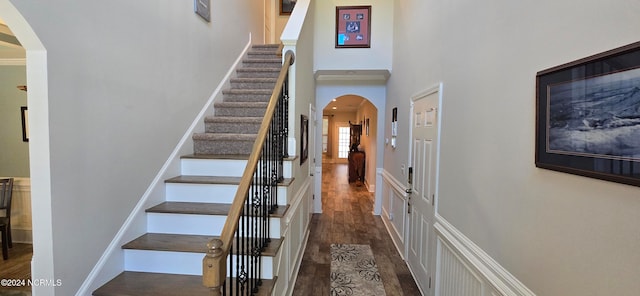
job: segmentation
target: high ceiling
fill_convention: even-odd
[[[2,19],[0,19],[0,59],[18,59],[25,58],[26,54],[24,49],[16,38],[13,33]]]

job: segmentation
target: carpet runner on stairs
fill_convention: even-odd
[[[242,62],[242,66],[237,71],[237,78],[230,79],[231,88],[223,91],[223,101],[214,104],[214,115],[205,118],[206,129],[204,133],[197,133],[193,135],[194,147],[194,154],[226,154],[230,155],[239,154],[250,154],[258,130],[281,68],[282,64],[281,52],[278,45],[254,45]]]

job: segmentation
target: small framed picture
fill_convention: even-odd
[[[28,109],[26,106],[22,106],[21,109],[22,130],[22,135],[24,143],[25,142],[29,142],[29,134],[28,115]]]
[[[371,6],[345,6],[341,7],[336,7],[336,33],[335,48],[370,48],[371,24]]]
[[[279,9],[280,15],[290,15],[292,12],[294,8],[297,1],[298,0],[279,0]]]
[[[301,145],[300,146],[300,165],[301,165],[306,161],[308,157],[309,137],[309,120],[307,116],[302,114],[301,115],[301,126],[300,141]]]

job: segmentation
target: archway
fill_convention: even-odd
[[[316,86],[316,109],[321,110],[332,103],[333,99],[346,98],[345,96],[354,96],[362,98],[361,101],[365,101],[371,104],[370,110],[375,110],[375,121],[371,112],[366,114],[362,113],[355,116],[358,123],[361,119],[365,125],[367,117],[369,120],[369,133],[367,145],[371,152],[367,153],[367,157],[372,164],[367,170],[366,177],[370,185],[370,191],[375,190],[375,195],[373,215],[379,215],[381,211],[382,193],[382,180],[380,173],[382,170],[384,146],[384,133],[386,90],[385,85],[368,84],[352,85],[343,83],[335,84],[323,84],[321,83]],[[322,162],[317,162],[315,170],[316,179],[315,196],[319,198],[314,199],[314,208],[316,213],[322,213],[322,196],[321,192],[322,172]],[[316,134],[316,150],[320,154],[323,150],[322,143],[322,124],[318,124]],[[317,112],[316,119],[318,123],[323,122],[322,112]],[[365,128],[362,134],[366,134]],[[316,157],[321,157],[318,153]]]
[[[32,228],[33,242],[32,279],[54,279],[54,265],[52,239],[53,237],[50,162],[49,139],[47,58],[46,50],[27,21],[9,0],[0,0],[0,17],[4,20],[26,51],[27,82],[28,90],[27,98],[30,149],[29,150],[32,206]],[[54,287],[43,286],[32,286],[34,294],[49,295],[54,295]]]
[[[377,126],[376,126],[378,110],[367,98],[355,95],[345,95],[332,99],[323,109],[322,163],[347,163],[349,152],[352,149],[351,144],[356,144],[368,155],[372,157],[366,157],[364,175],[364,184],[370,192],[375,192],[375,188],[376,160],[375,156],[377,151]],[[357,126],[360,130],[357,134],[357,143],[352,143],[352,138],[349,132],[351,125]]]

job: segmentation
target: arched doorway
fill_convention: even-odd
[[[27,21],[9,0],[0,0],[0,16],[15,35],[26,51],[26,59],[28,94],[27,105],[29,112],[28,122],[29,126],[29,138],[30,146],[29,151],[30,167],[33,249],[32,268],[31,274],[33,279],[54,279],[54,270],[52,236],[52,217],[51,182],[50,167],[48,103],[47,54],[46,50]],[[53,295],[54,286],[33,286],[33,292],[42,295]]]
[[[376,160],[375,156],[377,151],[377,126],[376,126],[378,110],[370,101],[363,97],[356,95],[344,95],[333,99],[323,108],[322,141],[322,163],[347,163],[349,152],[355,143],[366,155],[371,155],[365,159],[364,184],[370,192],[375,192],[375,188]],[[357,141],[353,139],[353,132],[350,127],[357,127],[356,137]]]
[[[384,146],[384,132],[386,92],[386,87],[384,83],[388,76],[384,76],[383,80],[363,84],[361,80],[356,84],[346,83],[342,81],[321,80],[316,86],[316,110],[322,110],[334,100],[332,99],[347,98],[343,96],[353,96],[360,97],[361,101],[365,101],[372,105],[370,110],[375,110],[375,118],[373,118],[371,111],[365,115],[363,111],[355,117],[358,123],[361,119],[366,126],[366,119],[369,118],[369,136],[364,140],[369,140],[366,144],[371,152],[367,153],[367,157],[371,163],[367,169],[367,180],[371,189],[375,192],[373,215],[379,215],[381,211],[382,193],[382,178],[380,174],[382,170]],[[321,192],[322,168],[322,162],[317,162],[315,170],[316,181],[315,190],[315,196],[321,198],[315,198],[314,203],[314,207],[315,213],[322,213],[322,196]],[[322,128],[323,117],[321,112],[317,112],[316,120],[318,122],[316,135],[316,157],[321,157],[323,139]],[[363,134],[366,134],[366,128],[363,128]],[[316,79],[322,79],[321,75]]]

